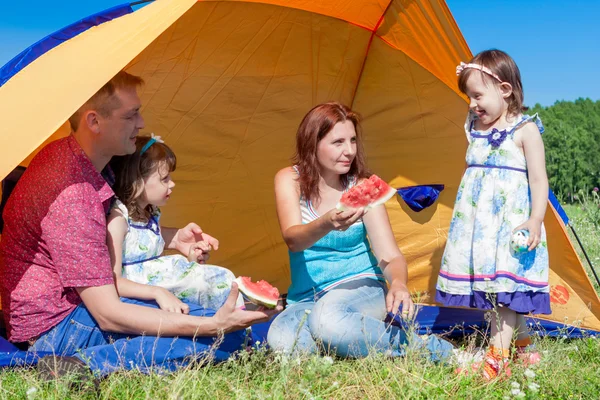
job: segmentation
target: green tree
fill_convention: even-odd
[[[595,102],[588,98],[584,99],[580,98],[573,102],[567,101],[557,101],[554,105],[546,107],[537,104],[529,109],[528,114],[538,113],[543,122],[546,131],[543,137],[545,145],[547,168],[550,187],[562,201],[573,202],[573,196],[579,191],[589,192],[595,187],[600,187],[600,113],[600,101]]]

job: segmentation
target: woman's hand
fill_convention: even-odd
[[[527,230],[529,233],[528,246],[528,251],[535,249],[541,240],[541,227],[542,221],[530,218],[524,223],[519,226],[513,230],[513,234],[514,233],[520,230]]]
[[[406,319],[412,319],[414,314],[414,304],[412,300],[408,289],[405,284],[397,280],[396,280],[391,283],[386,299],[386,303],[387,311],[396,314],[399,312],[401,306],[401,316]]]
[[[191,245],[188,256],[188,260],[191,262],[196,262],[200,264],[205,264],[208,260],[210,256],[210,251],[212,250],[212,246],[208,243],[203,241],[199,241]]]
[[[328,212],[324,216],[328,222],[331,230],[344,231],[346,230],[366,213],[364,209],[365,208],[351,209],[344,211],[340,211],[334,208]]]
[[[189,306],[178,298],[173,294],[164,288],[156,287],[157,291],[155,296],[155,300],[161,309],[165,311],[177,313],[189,314]]]

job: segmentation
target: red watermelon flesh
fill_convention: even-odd
[[[246,277],[241,276],[235,279],[235,281],[238,285],[239,289],[252,303],[262,305],[269,308],[276,308],[280,295],[278,289],[274,287],[267,282],[263,280],[258,281],[254,283],[252,282],[250,277]]]
[[[376,175],[371,175],[371,177],[358,184],[343,194],[336,208],[341,211],[349,209],[354,209],[362,207],[367,208],[372,208],[384,203],[396,194],[396,190],[390,186],[384,181]]]

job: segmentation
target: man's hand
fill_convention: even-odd
[[[246,328],[254,324],[268,321],[272,317],[283,310],[282,306],[278,306],[274,309],[270,310],[252,311],[247,311],[236,307],[239,291],[237,283],[233,282],[229,296],[224,304],[213,317],[218,329],[223,332],[226,333]]]
[[[171,245],[180,252],[185,255],[190,255],[190,247],[201,241],[208,243],[214,250],[218,250],[219,246],[219,241],[213,237],[203,232],[201,228],[196,223],[190,223],[183,228],[177,230],[172,240]]]

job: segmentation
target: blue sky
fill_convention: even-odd
[[[600,61],[600,0],[573,0],[568,2],[557,0],[446,0],[473,53],[490,48],[502,49],[513,56],[520,68],[523,80],[526,104],[532,105],[539,102],[543,105],[551,105],[557,100],[574,100],[579,97],[589,97],[595,100],[600,100],[600,80],[598,76]],[[3,2],[0,14],[0,67],[21,51],[45,36],[81,18],[110,7],[123,3],[123,0],[96,0],[92,1],[70,0],[50,1],[25,0]]]

